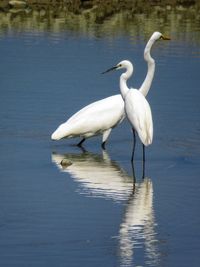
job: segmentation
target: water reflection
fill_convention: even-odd
[[[62,3],[53,5],[48,3],[38,4],[28,2],[28,5],[14,6],[9,5],[8,2],[4,4],[0,3],[0,33],[7,33],[11,31],[20,31],[59,32],[68,31],[77,34],[83,34],[89,36],[93,36],[97,37],[106,35],[109,39],[122,34],[127,34],[134,40],[136,36],[144,35],[147,37],[158,28],[161,32],[170,33],[176,31],[179,40],[184,38],[191,42],[199,42],[200,38],[199,34],[195,34],[200,29],[199,10],[199,5],[191,3],[190,7],[181,5],[149,4],[142,1],[136,5],[134,1],[120,1],[116,6],[116,1],[104,1],[95,4],[91,1],[87,1],[87,5],[77,1],[69,1],[72,3]],[[195,33],[191,36],[191,33]]]
[[[141,254],[141,248],[144,252],[144,256],[146,264],[150,266],[158,266],[159,260],[159,255],[157,247],[157,242],[156,238],[155,225],[156,225],[155,220],[153,206],[153,186],[152,182],[150,178],[144,178],[140,184],[136,184],[135,191],[130,195],[125,211],[123,220],[120,226],[119,235],[119,247],[121,262],[121,266],[135,266],[137,260],[137,250],[140,250]]]
[[[77,154],[64,154],[52,153],[52,162],[54,162],[60,171],[69,173],[74,180],[78,182],[81,187],[79,193],[94,197],[101,197],[118,201],[126,200],[127,201],[122,222],[120,226],[118,238],[119,240],[119,246],[120,266],[135,266],[137,259],[137,251],[140,250],[139,254],[144,250],[144,254],[143,256],[147,265],[152,266],[157,266],[159,262],[159,252],[158,254],[155,226],[155,221],[153,205],[153,185],[151,179],[146,177],[138,182],[137,183],[134,174],[134,167],[133,170],[133,177],[127,174],[115,161],[111,160],[106,151],[102,151],[102,155],[85,152]]]
[[[85,152],[78,154],[62,154],[52,153],[52,160],[58,167],[62,172],[66,172],[70,174],[72,178],[80,184],[81,188],[80,193],[89,196],[100,197],[112,199],[116,201],[128,199],[130,195],[133,190],[133,178],[126,173],[118,164],[118,163],[110,159],[110,158],[106,151],[102,151],[102,155]]]

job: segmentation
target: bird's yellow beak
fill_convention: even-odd
[[[171,40],[171,38],[163,35],[161,35],[160,39],[165,40]]]

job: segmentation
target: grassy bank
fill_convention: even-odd
[[[133,37],[137,31],[144,32],[147,36],[156,29],[167,33],[174,32],[188,32],[192,31],[196,28],[200,29],[200,0],[193,1],[179,0],[150,1],[132,0],[91,0],[93,1],[67,0],[39,0],[15,1],[2,0],[0,3],[0,33],[2,34],[12,30],[16,31],[29,30],[58,32],[67,30],[73,32],[97,36],[102,35],[106,35],[111,38],[121,32],[124,32]],[[193,37],[199,41],[198,36]]]

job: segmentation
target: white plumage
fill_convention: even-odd
[[[135,146],[135,131],[136,131],[143,145],[143,161],[145,160],[144,151],[144,146],[147,146],[151,144],[153,139],[153,123],[151,110],[150,106],[145,97],[150,89],[152,81],[154,76],[155,68],[155,62],[150,53],[152,46],[157,40],[161,39],[165,40],[169,40],[170,38],[164,36],[159,32],[154,32],[148,42],[145,48],[144,53],[144,58],[147,62],[148,70],[146,77],[139,90],[133,88],[129,89],[127,85],[127,81],[131,76],[133,72],[133,66],[131,62],[127,60],[123,60],[115,66],[107,70],[106,73],[112,70],[125,69],[126,71],[120,75],[120,91],[125,103],[125,112],[133,130],[134,140],[134,144],[132,158],[133,161]]]
[[[153,125],[151,109],[148,102],[147,101],[143,95],[136,89],[130,89],[125,98],[125,108],[127,116],[127,117],[131,124],[134,128],[138,135],[142,143],[146,146],[150,145],[152,143],[153,137]]]
[[[90,104],[83,108],[62,124],[55,130],[51,136],[51,140],[59,140],[63,138],[81,137],[82,139],[78,144],[80,147],[87,138],[98,135],[103,135],[102,140],[102,147],[105,148],[105,144],[113,128],[123,121],[125,117],[124,102],[120,94],[118,94],[103,99]],[[155,32],[151,37],[148,42],[145,48],[144,53],[144,58],[147,62],[148,66],[148,69],[146,77],[142,85],[139,90],[142,95],[146,96],[150,88],[153,79],[155,67],[155,61],[151,58],[150,53],[151,48],[155,41],[159,39],[169,39],[164,37],[161,33]],[[128,78],[121,83],[125,82],[132,74],[131,68],[132,64],[129,61],[127,69]],[[149,143],[151,139],[149,135],[144,143]],[[117,69],[115,67],[111,69]],[[126,68],[127,66],[123,66]]]
[[[69,138],[76,137],[80,137],[84,140],[90,137],[101,134],[103,135],[102,144],[106,144],[105,143],[112,129],[118,125],[125,117],[124,106],[124,102],[120,94],[114,95],[101,100],[97,101],[86,106],[76,113],[64,123],[59,126],[51,136],[52,140],[59,140],[66,137]]]
[[[129,89],[126,82],[131,76],[133,72],[133,66],[131,62],[127,60],[123,60],[115,66],[107,70],[106,72],[116,69],[116,70],[121,69],[125,69],[126,71],[120,75],[120,91],[125,104],[125,112],[133,130],[137,132],[140,139],[143,144],[143,145],[147,146],[151,144],[153,139],[153,125],[151,109],[146,99],[142,93],[138,90],[133,88]]]

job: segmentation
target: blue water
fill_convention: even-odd
[[[146,65],[143,59],[143,49],[148,38],[142,34],[120,34],[110,39],[103,35],[98,37],[64,31],[59,33],[27,31],[18,33],[14,31],[0,36],[1,63],[0,68],[0,112],[1,116],[0,135],[1,159],[0,177],[0,266],[68,266],[72,267],[81,266],[120,266],[199,266],[200,226],[199,205],[200,143],[199,139],[200,127],[199,85],[200,53],[198,41],[191,41],[200,31],[178,35],[175,29],[168,33],[173,40],[155,44],[152,54],[156,61],[156,72],[152,87],[147,98],[151,104],[154,121],[154,142],[146,151],[146,178],[142,180],[142,149],[138,141],[135,162],[136,186],[133,194],[133,175],[130,161],[131,155],[132,138],[130,128],[126,121],[112,132],[107,145],[107,151],[103,153],[100,146],[101,138],[97,137],[84,142],[87,153],[72,145],[79,141],[74,139],[52,142],[50,136],[57,126],[82,107],[96,100],[119,93],[119,72],[102,75],[100,73],[123,59],[129,59],[134,62],[135,72],[128,85],[138,88],[144,79],[146,72]],[[71,165],[62,167],[59,163],[63,158],[68,160]]]

